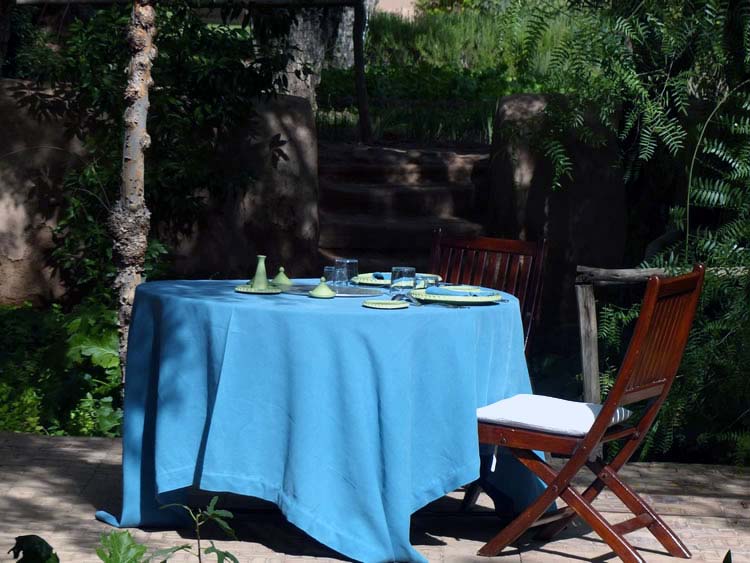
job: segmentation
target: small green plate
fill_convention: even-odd
[[[426,302],[445,303],[461,305],[477,305],[498,303],[505,300],[500,292],[496,294],[484,296],[454,295],[445,295],[429,294],[423,289],[415,289],[410,292],[410,295],[417,300]],[[469,290],[477,286],[455,286],[453,287],[446,287],[446,289],[451,289],[458,292]]]
[[[404,301],[380,300],[365,300],[362,304],[363,307],[386,310],[404,309],[409,307],[409,303]]]
[[[265,289],[256,289],[249,285],[241,285],[235,287],[235,291],[240,293],[268,295],[276,294],[280,294],[282,291],[282,289],[275,287],[270,286]]]

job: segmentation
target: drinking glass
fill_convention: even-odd
[[[392,296],[401,295],[409,295],[409,292],[415,288],[415,278],[416,272],[414,267],[393,267],[391,273],[391,283],[390,288]]]
[[[332,284],[338,293],[338,288],[340,288],[347,285],[347,279],[348,281],[347,273],[347,269],[343,267],[336,267],[334,270],[333,280],[333,284]]]
[[[418,289],[427,289],[437,285],[438,278],[433,275],[429,274],[427,275],[417,275],[416,280],[415,287]]]
[[[335,266],[325,266],[324,269],[323,275],[325,278],[327,283],[330,284],[334,283],[335,279]]]
[[[349,258],[340,258],[335,260],[335,266],[336,270],[343,269],[345,273],[345,280],[342,285],[352,285],[351,279],[358,275],[358,260]]]

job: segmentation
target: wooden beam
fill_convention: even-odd
[[[667,274],[665,269],[660,268],[638,269],[611,269],[595,268],[584,266],[577,266],[576,284],[591,284],[614,283],[622,284],[639,283],[647,281],[649,277],[656,275],[662,276]]]
[[[361,142],[367,144],[372,142],[372,130],[369,112],[368,96],[366,86],[364,47],[366,28],[367,14],[364,0],[360,0],[355,4],[354,11],[353,40],[355,73],[355,84],[359,117],[359,122],[360,138]]]
[[[642,283],[646,282],[650,277],[655,275],[662,276],[668,276],[672,274],[663,268],[606,269],[602,268],[596,268],[585,266],[577,266],[576,284],[612,285]],[[716,276],[725,276],[740,277],[750,275],[750,269],[743,267],[713,267],[707,269],[707,273]]]
[[[592,284],[578,284],[576,288],[576,295],[578,304],[580,340],[583,378],[583,393],[585,402],[601,403],[601,396],[599,380],[598,337],[598,332],[594,289]]]

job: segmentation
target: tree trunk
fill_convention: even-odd
[[[291,54],[293,58],[285,72],[288,82],[288,93],[309,99],[315,110],[316,104],[315,92],[320,80],[320,74],[323,68],[351,68],[354,64],[354,50],[353,37],[355,16],[353,7],[337,6],[319,7],[300,8],[293,11],[294,19],[285,36],[276,39],[280,47]],[[366,18],[374,11],[377,0],[364,0]],[[268,27],[261,17],[255,17],[255,28]],[[309,69],[311,74],[299,74],[303,68]]]
[[[14,2],[13,0],[0,0],[0,77],[2,77],[2,68],[5,64],[11,32],[10,15]]]
[[[127,104],[124,116],[125,127],[120,198],[115,204],[110,215],[109,225],[114,241],[114,252],[118,273],[113,286],[118,294],[121,369],[125,379],[127,339],[135,290],[141,279],[147,246],[150,214],[145,204],[144,189],[144,152],[151,143],[146,127],[149,104],[149,89],[152,84],[151,70],[156,51],[153,41],[155,33],[155,11],[150,0],[135,0],[128,35],[132,56],[128,71],[128,80],[124,94]]]

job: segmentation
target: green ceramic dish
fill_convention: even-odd
[[[416,299],[423,302],[446,303],[462,305],[472,305],[493,304],[503,301],[502,294],[498,292],[497,294],[485,296],[451,295],[433,295],[429,294],[423,289],[414,289],[409,294]],[[455,286],[457,291],[461,291],[461,287],[465,292],[469,286]]]
[[[270,286],[264,289],[256,289],[249,285],[241,285],[235,287],[235,291],[241,293],[252,294],[269,295],[278,294],[283,291],[279,288]]]
[[[404,301],[380,300],[365,300],[362,304],[363,307],[385,310],[405,309],[409,307],[409,303]]]

